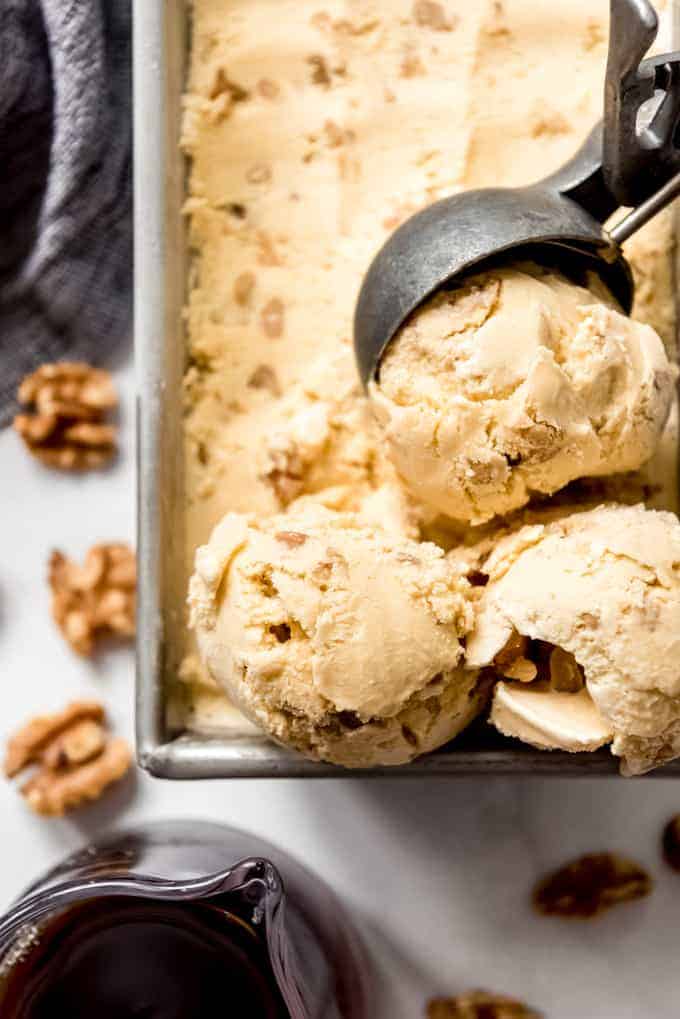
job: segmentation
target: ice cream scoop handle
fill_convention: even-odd
[[[628,236],[676,195],[672,183],[668,191],[664,185],[672,181],[680,170],[680,147],[676,142],[680,125],[680,51],[642,59],[657,35],[658,18],[650,0],[610,0],[611,9],[609,47],[604,96],[604,120],[591,133],[582,147],[567,164],[539,185],[550,188],[575,201],[602,223],[618,206],[637,207],[625,221]],[[624,230],[623,222],[616,230]]]
[[[602,163],[603,125],[599,122],[592,130],[583,144],[570,160],[551,175],[533,186],[559,192],[577,203],[600,222],[604,222],[619,205],[607,187],[604,177]]]
[[[609,231],[609,236],[618,244],[622,244],[632,235],[675,199],[680,193],[680,171],[653,195],[634,209],[619,223]]]

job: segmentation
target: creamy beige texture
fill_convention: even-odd
[[[193,259],[187,312],[188,366],[185,382],[185,442],[187,564],[226,511],[271,513],[297,495],[341,484],[346,507],[353,509],[375,489],[385,494],[393,476],[357,383],[350,344],[353,307],[361,277],[373,253],[403,218],[431,200],[471,185],[524,183],[550,171],[570,156],[599,114],[607,28],[608,0],[571,0],[549,5],[540,0],[442,0],[442,4],[405,0],[194,0],[192,49],[182,144],[191,161],[187,214]],[[655,222],[631,246],[639,287],[635,313],[652,323],[668,343],[673,333],[669,259],[670,217]],[[187,701],[181,715],[190,727],[214,732],[243,727],[189,646],[182,669]],[[668,441],[649,471],[673,491],[674,445]]]
[[[474,632],[467,642],[467,663],[479,667],[490,664],[514,631],[533,640],[545,641],[572,654],[584,671],[586,687],[607,729],[613,734],[612,752],[622,758],[622,772],[637,775],[680,755],[680,524],[675,514],[613,505],[567,516],[547,525],[530,525],[499,541],[482,567],[490,581],[483,589]],[[536,694],[545,698],[553,734],[552,745],[572,750],[581,748],[569,741],[574,720],[565,715],[562,743],[555,734],[554,694],[547,690]],[[535,737],[540,706],[534,702],[532,728],[522,735],[521,713],[515,712],[516,735],[541,745]],[[501,729],[508,734],[506,685],[502,684],[498,696]],[[583,724],[584,735],[592,725],[592,720]]]
[[[673,394],[675,375],[655,330],[624,316],[596,278],[590,280],[588,289],[529,263],[472,276],[464,285],[437,293],[410,317],[383,355],[378,381],[370,384],[371,401],[383,428],[391,459],[413,495],[447,516],[477,524],[525,505],[535,493],[552,494],[576,478],[635,470],[651,458],[667,418]]]
[[[522,683],[501,681],[495,686],[490,717],[493,725],[504,735],[520,739],[524,742],[541,749],[553,750],[562,749],[570,752],[593,751],[610,742],[613,735],[611,727],[603,718],[591,697],[585,689],[575,693],[548,690],[544,683]]]
[[[472,627],[473,617],[467,584],[458,568],[437,546],[387,534],[382,528],[367,526],[360,518],[303,502],[289,513],[261,520],[229,513],[213,531],[209,543],[198,550],[190,590],[191,622],[197,633],[201,655],[209,671],[250,718],[278,740],[313,758],[356,767],[403,763],[450,740],[485,705],[475,672],[462,669],[463,648],[460,640]]]

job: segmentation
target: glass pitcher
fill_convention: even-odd
[[[105,1019],[200,1019],[205,1015],[229,1019],[370,1019],[368,970],[360,941],[338,900],[324,883],[285,853],[257,838],[211,822],[157,822],[104,836],[70,856],[36,881],[0,921],[0,1013],[4,1019],[43,1019],[59,1015]]]

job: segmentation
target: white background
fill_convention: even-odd
[[[300,780],[169,783],[138,773],[97,804],[66,819],[50,820],[32,816],[11,783],[0,780],[0,904],[2,908],[40,871],[105,826],[165,817],[202,817],[225,821],[262,834],[290,850],[327,878],[351,909],[373,955],[381,1005],[374,1019],[420,1019],[427,996],[479,986],[515,994],[544,1011],[548,1019],[663,1019],[680,1016],[680,876],[665,868],[659,853],[659,836],[665,820],[680,809],[678,780],[564,779]],[[11,429],[0,433],[0,739],[34,713],[57,709],[72,697],[99,696],[109,708],[114,728],[132,738],[133,654],[126,649],[114,650],[93,663],[74,657],[50,619],[45,565],[52,546],[80,558],[95,541],[129,539],[134,536],[133,371],[128,358],[116,374],[123,396],[121,422],[122,456],[111,471],[77,478],[45,470],[28,456]],[[595,922],[567,922],[533,916],[528,903],[532,883],[546,871],[578,853],[613,848],[633,856],[650,869],[657,884],[650,899],[617,909]]]

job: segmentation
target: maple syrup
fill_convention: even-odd
[[[4,1019],[174,1019],[210,1019],[289,1019],[290,1014],[283,1001],[271,968],[266,943],[247,918],[221,907],[219,899],[185,902],[164,902],[136,897],[109,896],[93,899],[69,908],[43,925],[4,980],[0,979],[0,1016]]]

